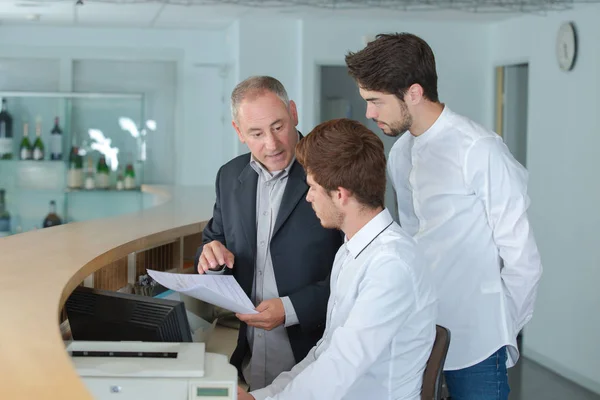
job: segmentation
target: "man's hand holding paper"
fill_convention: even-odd
[[[258,314],[252,303],[233,276],[229,275],[211,275],[177,274],[148,270],[148,274],[155,280],[162,285],[172,290],[176,291],[237,313],[248,314]]]
[[[235,257],[222,243],[216,240],[214,240],[205,245],[200,256],[197,270],[200,275],[210,270],[218,269],[224,265],[231,269],[233,268]]]
[[[236,317],[250,326],[251,326],[269,331],[280,325],[284,324],[285,320],[285,310],[283,302],[280,298],[274,298],[261,302],[256,308],[257,314],[241,314],[237,313]]]

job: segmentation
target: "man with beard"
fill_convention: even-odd
[[[506,370],[517,362],[519,354],[516,339],[519,332],[532,317],[538,284],[542,271],[541,261],[526,211],[529,205],[527,193],[527,171],[514,159],[501,137],[463,116],[456,114],[438,100],[436,64],[433,52],[425,41],[412,34],[380,34],[362,50],[345,56],[349,72],[358,84],[361,96],[367,101],[366,117],[374,120],[386,135],[399,138],[391,150],[388,161],[388,169],[397,197],[399,220],[402,227],[422,245],[434,274],[439,301],[438,324],[449,328],[453,335],[445,366],[445,376],[452,400],[467,400],[507,399],[509,391]]]

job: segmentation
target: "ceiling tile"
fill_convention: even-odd
[[[154,26],[159,27],[190,28],[216,28],[229,26],[232,22],[241,17],[249,15],[255,10],[247,7],[232,5],[216,5],[194,6],[167,5],[156,20]]]
[[[81,6],[77,6],[77,24],[86,26],[90,25],[97,26],[142,27],[149,27],[159,13],[163,5],[155,2],[151,3],[125,4],[119,4],[97,3],[88,2]]]

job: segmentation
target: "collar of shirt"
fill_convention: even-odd
[[[414,142],[416,146],[420,146],[424,144],[436,136],[443,131],[447,123],[452,112],[449,109],[445,104],[442,112],[430,128],[428,129],[422,134],[418,136],[414,136]]]
[[[287,177],[291,168],[291,167],[296,159],[294,155],[291,161],[288,165],[284,170],[274,171],[269,171],[251,154],[250,166],[256,171],[259,176],[263,176],[264,180],[268,181],[272,179],[279,179]]]
[[[393,220],[387,208],[385,208],[364,226],[349,240],[345,237],[346,247],[350,254],[355,258],[384,230],[393,222]]]

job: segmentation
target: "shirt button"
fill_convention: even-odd
[[[263,273],[262,271],[261,271],[258,272],[261,277]]]
[[[262,333],[258,333],[258,337],[262,338],[263,334]]]
[[[263,216],[266,216],[268,214],[267,211],[263,211]]]
[[[260,244],[261,247],[264,247],[265,245],[265,241],[261,241]]]
[[[271,184],[271,182],[266,182],[266,186],[270,186]]]

